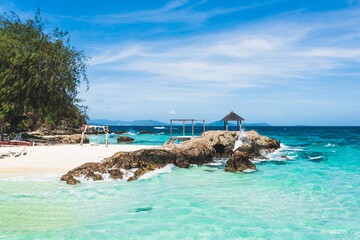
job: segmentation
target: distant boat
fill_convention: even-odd
[[[165,127],[154,127],[154,129],[165,129]]]

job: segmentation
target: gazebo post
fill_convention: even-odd
[[[172,120],[170,120],[170,139],[172,136]]]
[[[240,131],[239,120],[237,120],[237,131]]]
[[[185,136],[185,121],[183,121],[183,136]]]
[[[241,123],[241,119],[240,122],[240,133],[242,130]]]
[[[194,137],[194,120],[192,120],[192,137]]]
[[[224,130],[226,130],[226,121],[224,119]]]
[[[205,120],[203,120],[203,132],[205,132]]]
[[[226,121],[226,131],[228,131],[228,121]]]

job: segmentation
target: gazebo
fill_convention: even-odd
[[[224,130],[228,131],[228,121],[237,121],[237,130],[240,131],[241,131],[241,121],[246,120],[244,119],[232,111],[229,114],[222,119],[220,120],[223,121],[224,121]]]

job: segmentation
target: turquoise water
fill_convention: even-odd
[[[147,179],[131,182],[108,180],[100,182],[86,182],[76,186],[70,186],[59,181],[59,175],[44,175],[0,178],[0,238],[7,239],[360,239],[360,128],[313,128],[265,127],[256,129],[260,133],[280,139],[285,146],[279,151],[269,156],[275,161],[257,163],[258,171],[253,173],[228,173],[224,171],[224,163],[198,167],[194,166],[189,169],[180,169],[168,166],[159,174],[154,174]],[[282,153],[291,156],[290,160],[280,161]]]

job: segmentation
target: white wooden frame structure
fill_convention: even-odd
[[[205,132],[205,120],[199,119],[170,119],[170,138],[165,144],[176,141],[176,140],[180,141],[181,140],[188,140],[192,138],[194,138],[194,122],[197,121],[202,121],[203,123],[203,132]],[[183,136],[177,137],[172,137],[172,130],[173,122],[174,122],[177,121],[183,122]],[[190,136],[185,136],[185,122],[192,122],[192,135]]]
[[[106,134],[105,147],[108,147],[108,136],[109,130],[108,126],[91,125],[85,125],[81,128],[82,130],[82,134],[81,141],[80,145],[82,146],[83,145],[83,141],[85,134],[86,130],[91,128],[96,130],[97,129],[103,129],[103,130]]]

